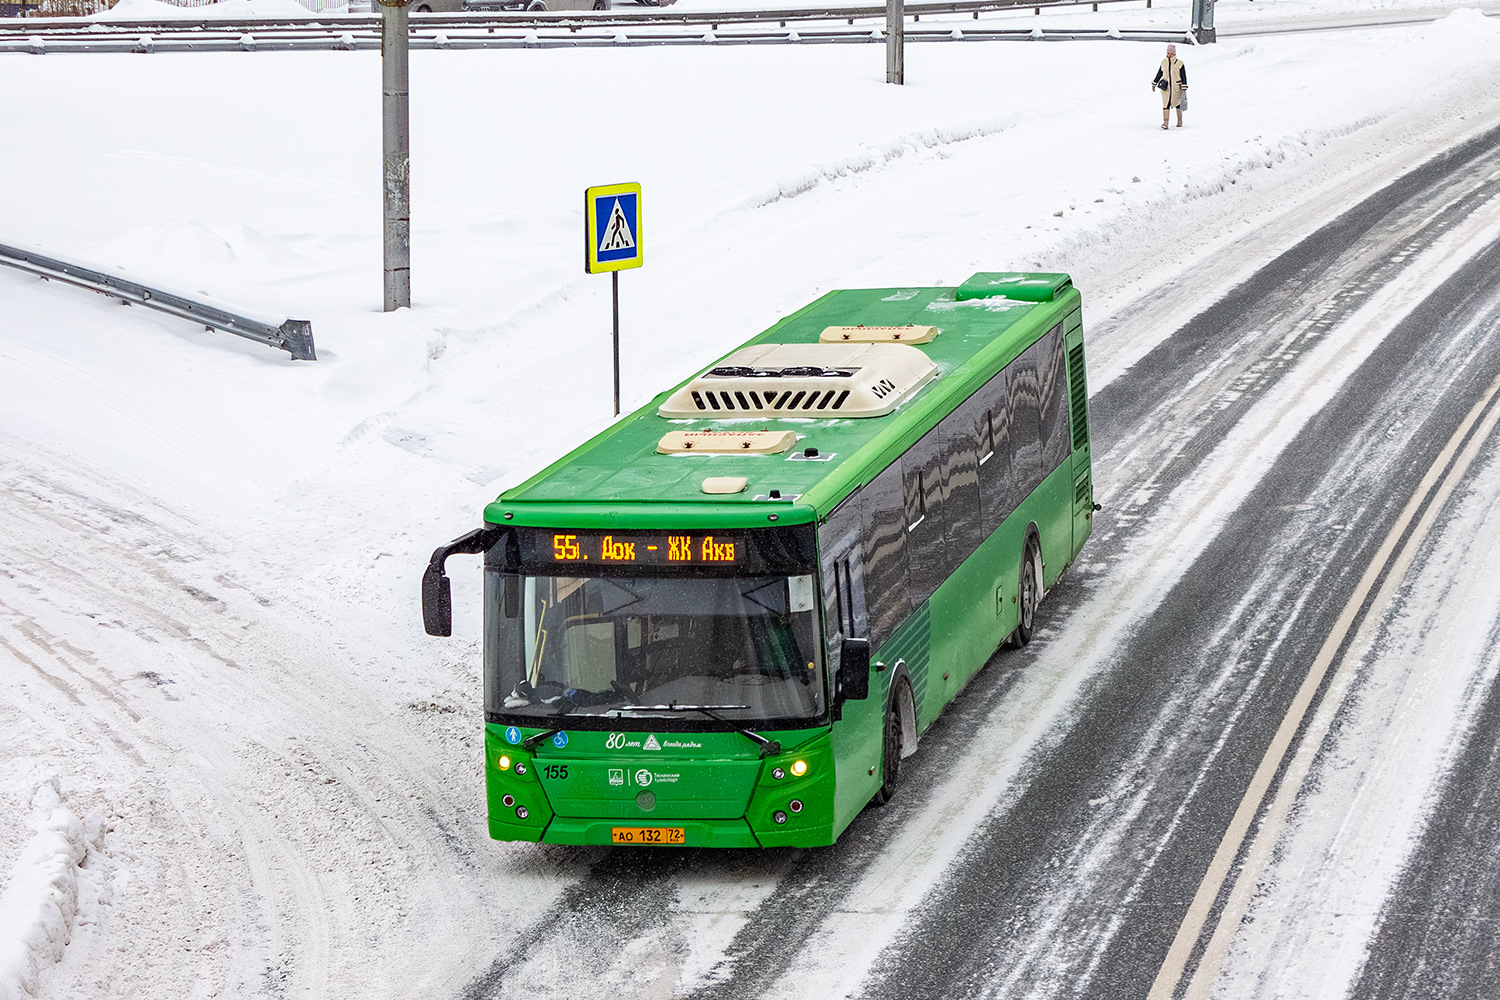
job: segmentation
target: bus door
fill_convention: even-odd
[[[869,638],[869,619],[866,601],[860,497],[856,493],[838,507],[819,531],[819,539],[825,637],[831,678],[838,678],[840,645],[844,638]],[[869,697],[857,701],[840,698],[840,680],[834,680],[835,713],[832,738],[836,764],[835,814],[844,817],[858,811],[873,794],[879,780],[870,774],[871,767],[879,762],[884,708],[884,687],[871,683]]]

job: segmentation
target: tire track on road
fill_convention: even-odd
[[[1227,822],[1220,789],[1242,788],[1258,756],[1244,744],[1270,737],[1253,720],[1279,717],[1296,683],[1279,665],[1310,660],[1309,641],[1354,582],[1342,567],[1363,564],[1370,534],[1387,518],[1380,478],[1351,487],[1323,474],[1331,444],[1355,437],[1354,455],[1377,459],[1384,432],[1377,400],[1404,381],[1422,383],[1422,348],[1440,328],[1411,322],[1388,337],[1329,406],[1307,425],[1240,509],[1244,517],[1210,545],[1145,629],[1123,651],[1081,720],[1014,809],[998,815],[926,905],[908,935],[886,955],[866,993],[878,997],[1144,995],[1166,946],[1159,929],[1189,896],[1207,859],[1201,844]],[[1107,470],[1122,447],[1146,448],[1132,459],[1137,468],[1178,467],[1137,507],[1151,508],[1250,410],[1241,400],[1216,411],[1205,399],[1189,407],[1171,384],[1191,384],[1197,358],[1212,359],[1209,323],[1200,320],[1185,336],[1110,385],[1094,412],[1096,427],[1123,418],[1130,430],[1095,462]],[[1427,375],[1426,404],[1436,408],[1419,434],[1404,434],[1404,449],[1418,465],[1427,439],[1446,440],[1457,404],[1443,396],[1446,372]],[[1470,342],[1446,358],[1469,391],[1493,374],[1493,344]],[[1112,559],[1135,528],[1115,521],[1088,559]],[[1384,268],[1383,253],[1370,252],[1370,265],[1349,275],[1355,302]],[[1462,271],[1431,298],[1441,304],[1458,299],[1475,275]],[[1301,526],[1290,516],[1316,497],[1333,506]],[[1301,247],[1332,261],[1343,254],[1340,246],[1309,241]],[[1388,414],[1408,411],[1416,403],[1395,391]],[[1169,443],[1178,430],[1183,444],[1150,451],[1153,430]],[[1225,582],[1244,579],[1251,585],[1225,596]],[[1352,504],[1341,504],[1341,490],[1352,488]],[[927,941],[953,942],[935,954]],[[1287,567],[1277,573],[1256,572],[1267,565]],[[1226,744],[1223,733],[1248,728]],[[1315,259],[1310,273],[1328,273]],[[1275,385],[1256,386],[1263,398]]]

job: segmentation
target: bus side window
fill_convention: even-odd
[[[902,456],[900,463],[904,484],[904,506],[908,536],[907,542],[912,606],[916,606],[927,599],[946,577],[949,563],[945,534],[947,515],[945,507],[946,495],[941,428],[934,428]]]
[[[872,650],[878,648],[912,611],[908,584],[907,535],[900,462],[887,468],[860,491],[863,502],[864,575],[868,599],[869,637]]]
[[[1040,416],[1042,451],[1042,471],[1043,477],[1061,466],[1071,452],[1070,433],[1067,405],[1068,386],[1065,373],[1063,327],[1061,323],[1048,332],[1038,345],[1040,372]]]
[[[863,528],[861,493],[856,493],[837,508],[819,532],[824,610],[825,635],[831,641],[840,635],[847,637],[864,637],[867,629],[861,532]]]
[[[976,406],[971,398],[941,423],[944,473],[947,484],[945,541],[947,552],[945,576],[950,574],[977,549],[984,536],[981,530],[978,458],[979,443],[976,433],[974,414]]]
[[[989,438],[990,453],[986,456],[981,452],[979,470],[980,514],[980,531],[987,538],[1012,511],[1016,504],[1011,476],[1011,434],[1008,375],[1001,371],[972,398],[980,411],[979,419]]]
[[[1016,490],[1015,498],[1016,506],[1040,484],[1042,475],[1039,402],[1040,391],[1037,367],[1038,345],[1032,345],[1008,367],[1010,396],[1012,477]]]
[[[834,563],[835,604],[839,632],[843,637],[862,638],[867,636],[868,630],[862,560],[862,554],[856,537],[853,543]]]

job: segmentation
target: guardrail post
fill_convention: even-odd
[[[1200,44],[1216,42],[1216,33],[1214,28],[1213,11],[1215,0],[1193,0],[1192,9],[1192,33],[1195,40]]]
[[[382,39],[383,211],[384,312],[410,306],[410,162],[409,139],[408,9],[411,0],[379,0],[382,17]]]
[[[887,83],[900,85],[904,83],[904,0],[887,0],[887,28],[886,33]]]

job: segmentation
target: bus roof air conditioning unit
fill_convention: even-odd
[[[672,394],[658,410],[663,417],[875,417],[890,413],[938,375],[936,366],[925,353],[903,343],[824,343],[816,344],[759,344],[740,349]]]

